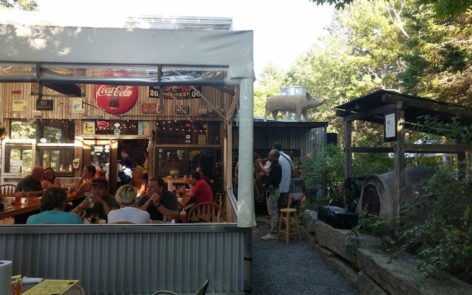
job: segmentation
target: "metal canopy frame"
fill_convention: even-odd
[[[8,15],[0,19],[0,82],[35,82],[46,86],[50,83],[68,85],[77,83],[92,84],[154,85],[180,85],[239,86],[239,123],[241,140],[239,146],[239,161],[240,169],[238,185],[238,227],[252,227],[256,226],[254,209],[252,169],[253,159],[253,83],[254,79],[253,60],[253,31],[152,29],[130,28],[106,28],[50,26],[39,23],[21,23],[13,16]],[[71,69],[95,68],[102,73],[109,69],[124,71],[124,75],[105,75],[91,76],[89,71],[82,72],[77,71],[73,76],[52,70],[61,67]],[[232,179],[231,162],[231,124],[225,120],[226,130],[225,148],[227,179]],[[11,71],[15,65],[22,69],[20,73]],[[231,192],[231,181],[226,189]]]
[[[238,81],[227,79],[228,66],[214,66],[162,65],[97,64],[51,63],[38,63],[5,62],[0,64],[0,82],[13,83],[26,83],[31,82],[44,83],[77,83],[86,84],[133,85],[153,86],[157,85],[161,86],[172,85],[210,85],[221,86],[228,85],[235,86],[239,85]],[[93,69],[99,72],[91,76],[87,69]],[[113,71],[121,72],[123,75],[109,75]]]

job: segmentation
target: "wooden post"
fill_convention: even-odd
[[[465,152],[461,152],[457,154],[458,158],[458,172],[459,172],[458,176],[459,180],[464,180],[466,176],[466,154]]]
[[[344,129],[344,158],[345,162],[344,169],[344,175],[345,179],[352,177],[352,122],[350,121],[345,120],[343,121]]]
[[[404,125],[405,121],[402,101],[398,101],[396,105],[397,109],[396,110],[396,128],[397,136],[394,155],[395,157],[394,165],[395,171],[395,198],[393,203],[395,212],[396,220],[396,224],[399,225],[400,223],[400,207],[403,202],[404,198],[404,189],[406,180],[405,177],[405,136]]]

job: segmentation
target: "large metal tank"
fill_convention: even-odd
[[[307,91],[305,87],[301,86],[289,86],[281,89],[281,94],[288,95],[306,95]]]
[[[394,201],[396,197],[395,194],[395,176],[394,172],[388,172],[383,174],[377,174],[371,175],[366,178],[356,210],[356,213],[360,213],[361,210],[365,210],[368,214],[382,217],[388,220],[393,220],[395,213]],[[406,168],[405,171],[406,181],[404,189],[404,199],[402,205],[411,205],[417,201],[418,197],[424,193],[423,186],[424,182],[430,179],[435,174],[435,170],[427,168]]]

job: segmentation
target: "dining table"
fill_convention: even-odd
[[[4,209],[0,213],[0,220],[6,218],[14,218],[16,223],[25,223],[28,216],[32,214],[36,213],[40,211],[41,203],[41,197],[23,197],[19,198],[13,197],[5,197],[4,204],[7,204]],[[80,200],[85,197],[82,195],[76,196],[68,193],[67,202],[75,202]]]

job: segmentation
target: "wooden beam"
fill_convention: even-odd
[[[345,179],[352,177],[352,123],[353,122],[344,120],[343,122],[344,128],[344,151],[345,169],[344,173]]]
[[[404,108],[409,106],[418,108],[426,110],[430,110],[447,114],[453,117],[458,116],[466,117],[472,120],[472,111],[468,109],[459,106],[444,104],[433,101],[426,101],[422,99],[417,99],[400,95],[390,94],[384,94],[382,98],[382,102],[395,103],[401,100],[404,104]]]
[[[466,164],[466,154],[465,152],[461,152],[457,154],[458,158],[458,173],[459,171],[458,177],[460,180],[464,180],[466,176],[467,165]]]
[[[351,150],[354,153],[392,153],[394,152],[394,148],[392,147],[352,147]]]
[[[471,150],[469,149],[471,148],[466,145],[458,144],[405,144],[405,150],[406,152],[417,153],[447,153],[451,154],[460,153],[467,151]]]
[[[468,146],[464,145],[428,144],[404,144],[404,151],[407,153],[441,153],[454,154],[462,152],[469,151],[470,149]],[[395,148],[391,147],[352,147],[351,150],[354,153],[393,153]]]
[[[352,112],[341,110],[336,110],[336,116],[339,117],[345,117],[352,114]]]
[[[353,114],[351,114],[345,117],[344,120],[348,121],[359,120],[365,120],[369,118],[370,117],[374,117],[374,115],[380,115],[384,116],[384,113],[389,112],[394,112],[395,110],[395,105],[388,104],[390,105],[384,105],[374,108],[371,109],[365,112],[361,112]]]
[[[239,88],[236,94],[237,95],[233,95],[231,104],[227,112],[225,119],[225,124],[232,121],[234,115],[236,111],[237,107],[239,103]]]
[[[396,106],[396,115],[397,121],[396,125],[397,133],[397,139],[395,145],[394,161],[395,183],[395,197],[393,202],[395,213],[395,221],[397,226],[401,225],[400,224],[400,208],[402,204],[404,199],[405,185],[406,181],[405,172],[405,128],[404,130],[405,116],[402,101],[397,101]]]

